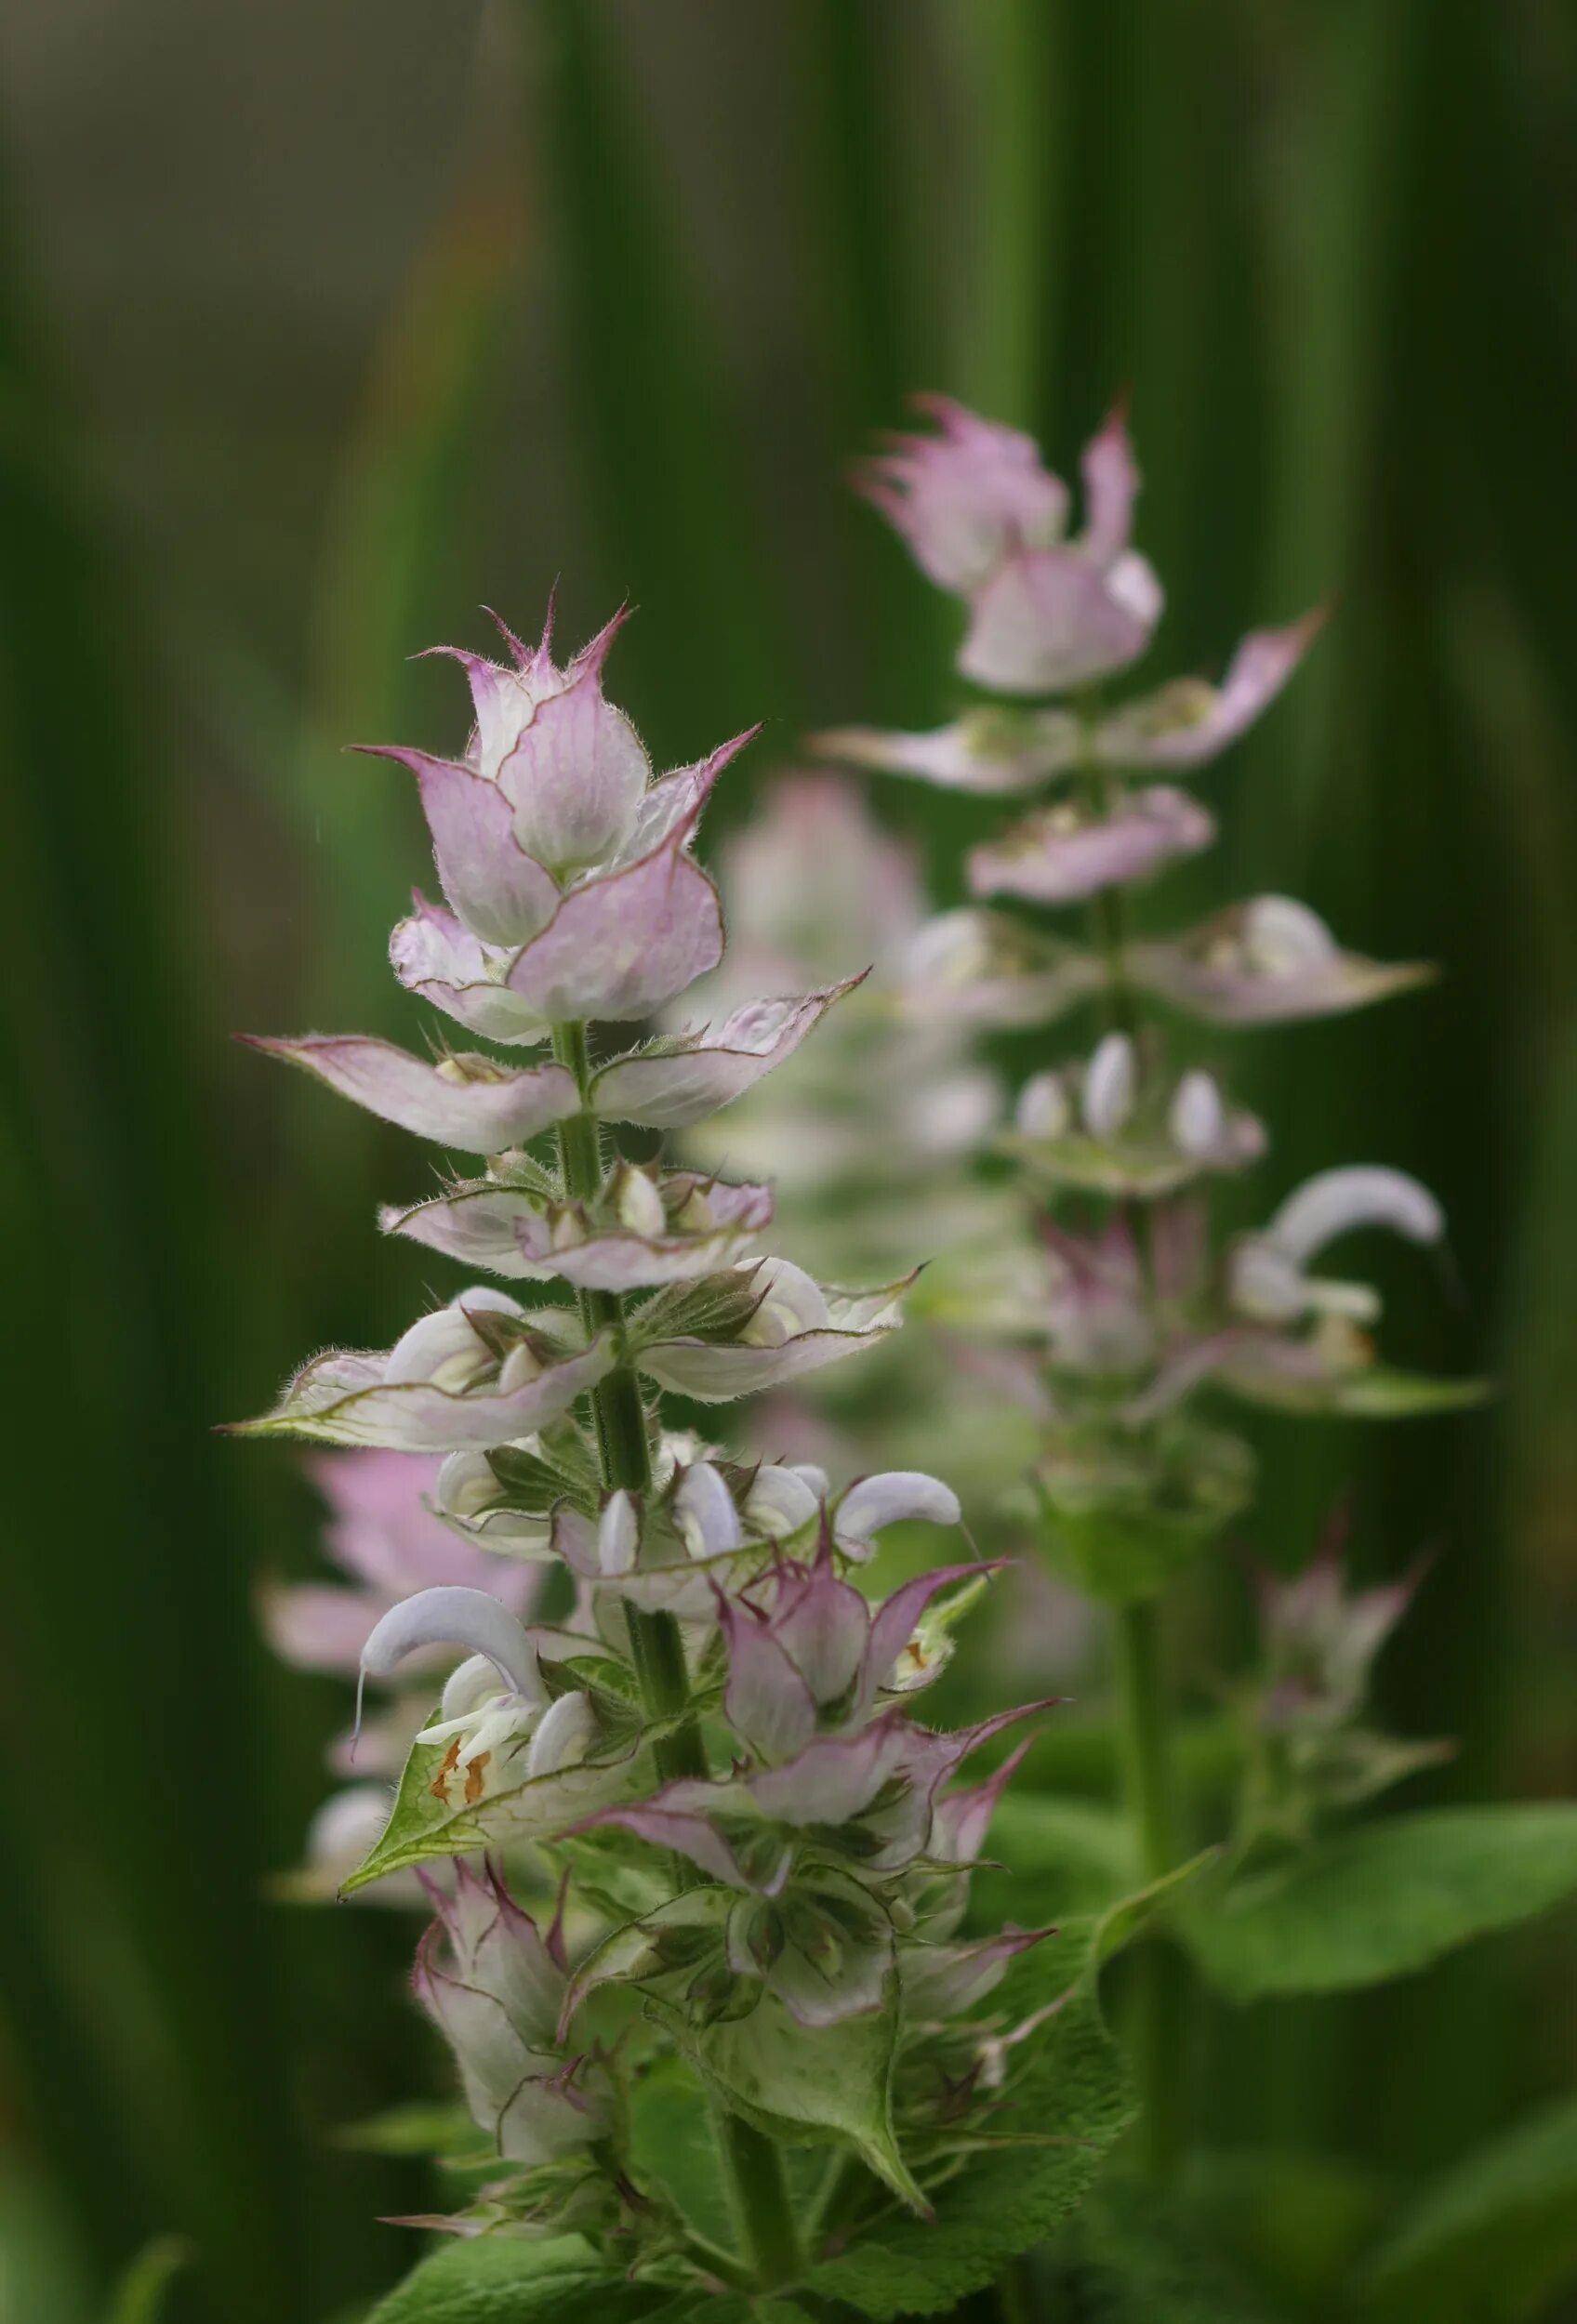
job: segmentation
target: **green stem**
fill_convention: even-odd
[[[646,1413],[634,1367],[621,1359],[592,1392],[592,1407],[603,1482],[611,1491],[622,1488],[638,1495],[648,1492],[652,1483]],[[673,1617],[665,1613],[647,1614],[626,1606],[631,1656],[646,1712],[655,1720],[669,1722],[684,1711],[689,1691],[682,1635]],[[595,1201],[605,1180],[602,1129],[589,1106],[557,1127],[565,1192],[577,1200]],[[698,1722],[690,1718],[656,1746],[654,1755],[663,1781],[705,1776],[709,1772]],[[553,1056],[573,1073],[583,1099],[590,1093],[590,1065],[586,1026],[578,1022],[554,1029]],[[589,1339],[601,1329],[622,1335],[625,1303],[616,1291],[581,1291],[578,1304]]]
[[[1121,1720],[1120,1747],[1124,1789],[1132,1808],[1144,1879],[1149,1883],[1171,1870],[1178,1858],[1166,1731],[1165,1684],[1161,1663],[1158,1607],[1152,1599],[1118,1608],[1116,1655]]]
[[[1165,1876],[1179,1859],[1168,1746],[1165,1679],[1161,1664],[1159,1614],[1154,1600],[1119,1607],[1115,1640],[1120,1714],[1120,1763],[1146,1885]],[[1135,2138],[1146,2172],[1158,2179],[1171,2174],[1182,2142],[1181,2101],[1186,2000],[1183,1957],[1167,1942],[1151,1938],[1140,1941],[1132,1957],[1130,2036],[1142,2110]]]
[[[1116,1611],[1115,1658],[1118,1683],[1120,1767],[1146,1885],[1163,1878],[1180,1859],[1170,1763],[1168,1702],[1158,1604],[1152,1600],[1120,1606]],[[1184,2132],[1181,2106],[1186,2003],[1186,1965],[1173,1946],[1151,1938],[1136,1947],[1132,1964],[1131,2035],[1142,2109],[1137,2136],[1142,2162],[1151,2176],[1165,2177],[1175,2164]],[[1092,933],[1104,963],[1108,1025],[1133,1039],[1139,1031],[1139,1011],[1126,960],[1129,937],[1126,897],[1120,886],[1099,891],[1091,903]],[[1157,1287],[1152,1214],[1147,1204],[1130,1202],[1127,1210],[1147,1304],[1155,1310]],[[1114,803],[1112,782],[1106,770],[1086,755],[1083,771],[1086,795],[1096,812],[1109,812]],[[1093,703],[1085,703],[1082,724],[1085,735],[1093,728]]]
[[[761,2289],[768,2291],[795,2281],[802,2273],[804,2260],[778,2146],[737,2114],[720,2113],[717,2125],[735,2226]]]
[[[719,2111],[718,2140],[740,2238],[755,2281],[765,2291],[793,2279],[802,2270],[801,2247],[779,2148],[735,2114]],[[680,1625],[669,1613],[646,1614],[626,1605],[631,1656],[646,1712],[654,1720],[681,1722],[653,1750],[658,1775],[665,1783],[683,1777],[706,1778],[709,1772],[699,1721],[688,1716],[689,1682]],[[606,1488],[645,1494],[653,1484],[646,1414],[634,1367],[621,1359],[591,1393],[602,1480]],[[605,1181],[602,1128],[585,1102],[580,1112],[557,1127],[565,1193],[577,1200],[595,1201]],[[590,1062],[586,1026],[576,1022],[554,1028],[553,1056],[572,1072],[584,1102],[590,1096]],[[583,1291],[578,1301],[588,1337],[603,1328],[614,1333],[622,1350],[624,1301],[616,1292]],[[681,1859],[675,1872],[681,1885],[695,1876]]]

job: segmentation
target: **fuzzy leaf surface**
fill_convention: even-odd
[[[890,1976],[881,2007],[824,2027],[800,2026],[775,1999],[768,1995],[746,2018],[698,2031],[656,1998],[648,1999],[648,2010],[671,2030],[707,2084],[724,2104],[767,2133],[786,2141],[842,2140],[853,2146],[870,2169],[907,2203],[919,2206],[922,2199],[899,2153],[892,2115],[892,2080],[900,2024],[896,1979]]]
[[[1544,2312],[1544,2303],[1577,2275],[1577,2099],[1567,2099],[1539,2112],[1475,2151],[1426,2188],[1377,2254],[1369,2276],[1372,2315],[1389,2324],[1426,2316],[1432,2324],[1515,2324]]]
[[[934,2223],[892,2211],[863,2228],[849,2250],[814,2267],[807,2287],[878,2318],[937,2314],[997,2278],[1008,2259],[1047,2237],[1081,2203],[1133,2111],[1119,2053],[1103,2021],[1090,1981],[1081,1974],[1081,1948],[1054,1941],[1025,1957],[993,1998],[1007,2020],[1043,2005],[1071,1980],[1079,1980],[1067,2001],[1025,2044],[1023,2067],[1013,2072],[1000,2124],[1001,2134],[1025,2133],[1027,2143],[975,2152],[936,2192]]]
[[[617,2324],[652,2316],[661,2309],[665,2295],[652,2287],[633,2285],[603,2268],[590,2247],[577,2236],[541,2241],[490,2238],[453,2241],[424,2261],[374,2311],[367,2324],[574,2324],[574,2318],[595,2317],[600,2324]]]
[[[1250,1874],[1203,1907],[1180,1917],[1179,1931],[1209,1981],[1232,2000],[1242,2002],[1275,1994],[1331,1992],[1375,1984],[1422,1968],[1460,1943],[1530,1918],[1577,1890],[1577,1804],[1543,1802],[1426,1810],[1366,1825],[1330,1839],[1271,1870]]]

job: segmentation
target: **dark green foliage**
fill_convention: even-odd
[[[1230,1999],[1240,2003],[1270,1995],[1340,1991],[1407,1975],[1473,1937],[1512,1925],[1577,1892],[1577,1806],[1551,1803],[1426,1811],[1384,1818],[1340,1834],[1266,1871],[1252,1871],[1183,1916],[1182,1929],[1204,1975]]]

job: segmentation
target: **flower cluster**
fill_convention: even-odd
[[[454,1464],[400,1452],[322,1453],[310,1462],[311,1476],[330,1510],[325,1547],[350,1584],[308,1582],[266,1587],[259,1611],[273,1651],[297,1669],[355,1680],[367,1640],[382,1617],[403,1599],[430,1586],[457,1585],[489,1591],[516,1616],[527,1612],[539,1593],[540,1571],[503,1561],[467,1542],[446,1518]],[[308,1832],[305,1866],[286,1883],[289,1892],[310,1898],[332,1895],[379,1836],[388,1814],[387,1779],[397,1775],[431,1706],[431,1682],[411,1671],[375,1718],[359,1721],[357,1733],[336,1738],[328,1763],[342,1784],[322,1805]],[[374,1893],[380,1901],[412,1902],[412,1882],[397,1881]]]
[[[400,1719],[428,1673],[403,1771],[359,1864],[339,1864],[351,1810],[318,1842],[351,1893],[419,1874],[438,1913],[417,1958],[416,1993],[456,2053],[469,2109],[509,2170],[456,2224],[520,2234],[569,2225],[617,2238],[623,2265],[685,2239],[659,2194],[643,2186],[627,2141],[632,2094],[665,2040],[735,2119],[844,2140],[903,2200],[925,2208],[903,2141],[996,2103],[968,2078],[908,2071],[942,2020],[967,2013],[1033,1936],[959,1939],[969,1874],[1007,1769],[960,1789],[962,1763],[1024,1711],[950,1733],[921,1724],[914,1710],[991,1568],[978,1561],[928,1572],[877,1601],[855,1581],[888,1525],[957,1524],[954,1493],[918,1470],[879,1471],[841,1487],[810,1463],[742,1459],[661,1420],[657,1390],[712,1405],[800,1378],[892,1332],[904,1284],[849,1293],[757,1247],[774,1208],[769,1185],[615,1152],[603,1125],[684,1129],[748,1089],[793,1050],[848,984],[730,1006],[722,1020],[608,1048],[590,1031],[665,1011],[722,953],[719,896],[691,852],[701,806],[738,743],[659,780],[601,678],[616,621],[563,667],[505,632],[508,664],[461,654],[476,722],[462,758],[390,750],[418,780],[445,904],[418,903],[391,946],[397,976],[476,1037],[546,1052],[513,1063],[466,1049],[430,1061],[357,1036],[260,1043],[380,1116],[482,1163],[431,1199],[383,1212],[382,1226],[517,1288],[470,1283],[383,1351],[320,1354],[244,1433],[358,1448],[319,1467],[338,1513],[333,1550],[364,1588],[277,1594],[272,1626],[294,1658],[392,1689]]]
[[[1345,1525],[1338,1524],[1305,1572],[1288,1582],[1262,1571],[1256,1575],[1263,1665],[1244,1705],[1249,1752],[1239,1841],[1246,1848],[1268,1841],[1305,1841],[1329,1813],[1354,1805],[1451,1753],[1449,1743],[1400,1740],[1373,1729],[1366,1716],[1372,1666],[1410,1605],[1423,1574],[1422,1563],[1394,1583],[1356,1590],[1346,1587],[1342,1554]]]
[[[1424,1186],[1388,1168],[1332,1169],[1290,1195],[1262,1231],[1221,1244],[1209,1233],[1209,1182],[1260,1159],[1266,1130],[1199,1063],[1178,1068],[1145,1003],[1209,1027],[1268,1026],[1338,1013],[1418,984],[1425,969],[1381,964],[1345,949],[1305,905],[1274,894],[1238,903],[1175,937],[1136,936],[1127,916],[1128,892],[1212,843],[1215,818],[1171,779],[1206,767],[1269,706],[1314,638],[1319,615],[1244,638],[1218,687],[1192,678],[1114,705],[1100,689],[1146,648],[1162,604],[1160,584],[1130,542],[1138,476],[1121,413],[1114,414],[1083,454],[1084,528],[1068,534],[1069,495],[1027,437],[933,398],[936,434],[906,438],[869,466],[866,485],[930,575],[968,605],[959,672],[1001,696],[926,734],[846,729],[818,738],[825,754],[989,798],[1046,792],[1010,830],[972,849],[966,873],[976,904],[942,914],[909,937],[898,972],[916,1019],[989,1029],[1043,1025],[1089,1002],[1105,1011],[1107,1028],[1083,1059],[1034,1074],[996,1140],[1041,1207],[1040,1251],[990,1315],[1012,1347],[993,1354],[993,1376],[1042,1421],[1037,1488],[1053,1558],[1094,1596],[1144,1599],[1245,1504],[1252,1477],[1246,1446],[1196,1416],[1195,1394],[1207,1388],[1296,1410],[1378,1415],[1433,1408],[1473,1392],[1382,1367],[1369,1336],[1380,1304],[1367,1286],[1329,1280],[1314,1265],[1326,1248],[1354,1230],[1380,1225],[1425,1246],[1443,1236],[1440,1209]],[[1087,925],[1070,935],[1033,913],[1079,905]]]

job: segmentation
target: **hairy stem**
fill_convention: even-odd
[[[1159,1615],[1155,1601],[1149,1600],[1120,1607],[1116,1636],[1119,1692],[1122,1716],[1120,1748],[1124,1788],[1132,1807],[1143,1875],[1147,1882],[1161,1878],[1176,1862],[1176,1839],[1166,1729],[1165,1681],[1161,1664]]]
[[[621,1360],[592,1391],[591,1399],[602,1478],[605,1487],[644,1494],[652,1484],[646,1413],[634,1367]],[[632,1659],[648,1716],[669,1722],[683,1713],[689,1692],[681,1632],[672,1615],[646,1614],[628,1605],[626,1611]],[[588,1108],[558,1126],[557,1137],[566,1193],[578,1199],[594,1200],[603,1189],[605,1169],[601,1127]],[[708,1774],[699,1723],[690,1718],[655,1746],[655,1758],[663,1781]],[[554,1057],[573,1073],[583,1097],[589,1093],[590,1073],[586,1026],[574,1023],[554,1029]],[[589,1338],[601,1329],[622,1333],[625,1303],[617,1292],[590,1290],[579,1293],[581,1315]]]
[[[790,2280],[801,2272],[801,2247],[780,2150],[739,2116],[718,2109],[718,2141],[734,2214],[753,2282],[766,2290]],[[669,1613],[646,1614],[629,1604],[626,1609],[632,1662],[648,1718],[679,1723],[653,1750],[657,1771],[663,1782],[709,1774],[699,1721],[688,1716],[689,1683],[680,1626]],[[643,1495],[652,1485],[646,1410],[634,1367],[622,1359],[592,1392],[592,1410],[603,1486]],[[576,1199],[595,1200],[605,1182],[602,1127],[585,1104],[577,1115],[559,1125],[557,1134],[565,1191]],[[553,1056],[572,1072],[584,1101],[590,1094],[590,1063],[586,1026],[574,1023],[554,1028]],[[582,1291],[578,1301],[588,1338],[602,1329],[623,1333],[624,1301],[617,1292]],[[682,1886],[695,1877],[686,1861],[676,1861],[676,1878]]]
[[[775,2142],[736,2114],[720,2113],[718,2130],[735,2226],[761,2289],[767,2291],[793,2282],[803,2270],[801,2241],[784,2171],[781,2151]]]

